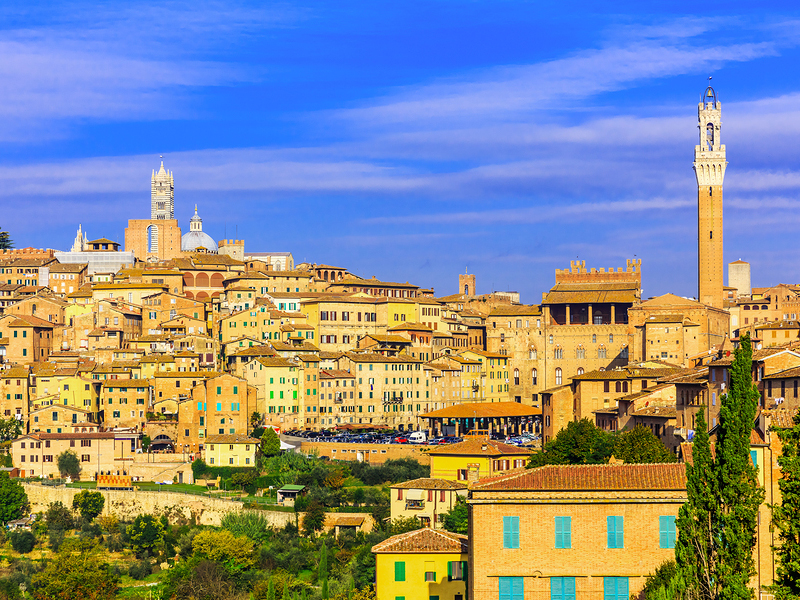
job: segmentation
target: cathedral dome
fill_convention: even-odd
[[[202,248],[209,252],[217,253],[218,249],[217,245],[212,237],[202,231],[202,220],[197,213],[197,207],[195,207],[195,214],[190,220],[190,231],[182,236],[181,241],[181,251],[186,252],[192,252]]]

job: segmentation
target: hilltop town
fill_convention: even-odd
[[[759,509],[752,588],[764,590],[777,579],[768,505],[780,501],[777,430],[789,428],[800,404],[800,285],[778,282],[767,288],[751,287],[750,264],[740,260],[727,265],[728,285],[724,285],[722,192],[727,153],[720,141],[721,105],[710,87],[697,108],[701,142],[695,150],[698,208],[698,297],[642,297],[642,260],[631,258],[623,265],[564,264],[538,302],[524,305],[513,291],[479,294],[475,274],[453,274],[453,289],[434,290],[422,282],[394,282],[390,266],[374,276],[319,262],[297,264],[289,249],[252,248],[249,240],[215,240],[205,232],[197,206],[185,234],[176,218],[176,178],[162,163],[151,175],[150,219],[130,219],[121,245],[109,238],[89,239],[80,226],[70,250],[24,248],[0,250],[0,415],[9,475],[24,482],[30,508],[13,521],[15,528],[36,528],[36,512],[49,515],[55,502],[71,503],[82,489],[104,490],[104,516],[122,521],[163,516],[163,529],[191,524],[214,530],[259,509],[278,521],[258,521],[260,529],[284,527],[318,541],[306,550],[311,563],[290,576],[273,576],[259,588],[231,582],[230,597],[252,592],[253,597],[351,597],[377,583],[377,598],[437,600],[551,598],[625,598],[640,593],[658,566],[674,557],[677,512],[687,500],[686,468],[701,421],[714,440],[721,425],[722,398],[730,391],[732,365],[742,339],[752,342],[752,381],[760,395],[748,450],[766,495]],[[586,421],[609,440],[644,429],[663,446],[663,459],[633,462],[609,455],[599,464],[546,464],[528,469],[530,454],[544,451],[573,425]],[[193,547],[179,548],[176,532],[170,554],[161,547],[135,550],[154,582],[151,562],[174,574]],[[335,596],[328,571],[304,577],[342,535],[349,540],[340,551]],[[194,597],[170,579],[172,597]],[[282,447],[267,451],[265,445],[275,431]],[[240,524],[225,530],[243,536]],[[451,525],[463,509],[463,524]],[[171,521],[168,507],[182,516]]]

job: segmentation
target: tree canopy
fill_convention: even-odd
[[[71,450],[65,450],[57,456],[57,467],[62,477],[70,477],[77,480],[80,476],[81,470],[80,460],[77,454]]]
[[[456,499],[456,503],[450,511],[446,512],[443,516],[443,525],[445,529],[454,533],[463,534],[468,534],[468,508],[465,499],[460,496]]]
[[[164,538],[164,526],[158,518],[148,514],[137,516],[132,525],[128,526],[126,530],[128,535],[130,536],[131,544],[137,554],[153,551],[161,544]]]
[[[777,461],[782,473],[778,484],[781,494],[781,503],[772,507],[774,524],[779,533],[780,544],[776,545],[775,552],[778,559],[774,593],[778,600],[786,600],[800,597],[800,412],[794,418],[793,427],[786,429],[774,429],[782,443],[781,455]]]
[[[37,600],[44,600],[76,598],[91,600],[110,600],[116,597],[119,578],[101,558],[101,554],[90,540],[73,539],[63,543],[57,559],[50,561],[45,569],[34,578],[33,597]]]
[[[27,495],[22,485],[18,482],[10,478],[8,472],[0,472],[0,520],[4,525],[13,520],[23,517],[29,511],[29,505]]]
[[[616,459],[620,459],[627,463],[663,463],[676,462],[677,458],[674,453],[670,452],[659,438],[655,436],[651,429],[642,425],[638,425],[632,429],[626,430],[616,436],[613,453]]]
[[[551,464],[601,464],[607,462],[613,451],[614,445],[613,435],[599,428],[589,419],[585,418],[581,420],[569,422],[566,428],[561,430],[552,440],[546,443],[542,451],[533,453],[528,467],[536,467]]]
[[[10,238],[10,234],[6,231],[0,230],[0,250],[9,250],[14,248],[14,241]]]
[[[104,507],[105,499],[102,493],[84,490],[73,496],[73,510],[77,510],[84,519],[88,521],[92,521],[96,517],[101,514]]]
[[[261,445],[260,449],[263,456],[268,457],[274,456],[280,453],[280,439],[278,435],[272,427],[267,427],[261,439]]]

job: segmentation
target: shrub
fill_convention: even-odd
[[[62,529],[50,529],[48,536],[48,545],[53,551],[58,552],[65,538],[65,531]]]
[[[22,554],[26,554],[32,551],[35,545],[36,541],[35,535],[31,531],[23,530],[10,531],[9,536],[13,550]]]
[[[132,578],[137,580],[141,580],[145,578],[152,573],[152,569],[149,560],[140,560],[131,564],[128,570],[128,575]]]

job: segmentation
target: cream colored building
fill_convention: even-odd
[[[391,520],[393,521],[399,518],[414,518],[419,520],[424,527],[443,528],[443,515],[453,509],[458,498],[466,498],[468,493],[467,487],[465,483],[445,479],[421,478],[397,484],[391,486],[390,498]]]

